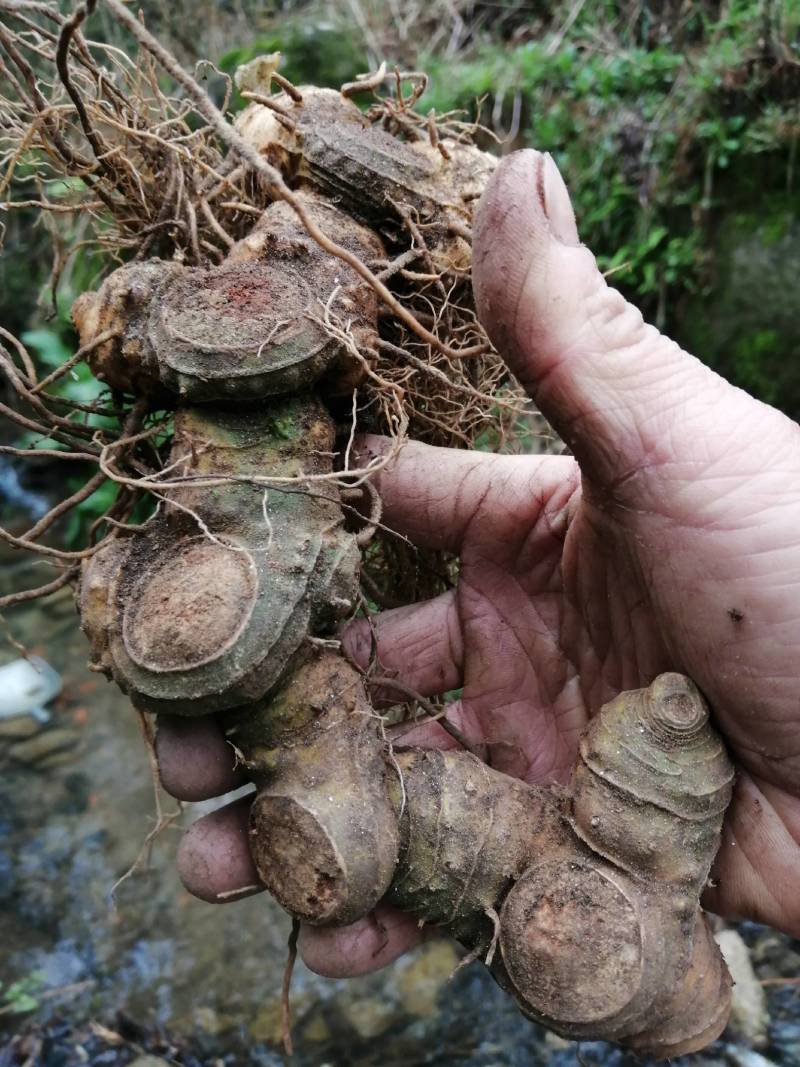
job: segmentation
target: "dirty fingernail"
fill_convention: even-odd
[[[544,157],[543,170],[543,205],[553,234],[562,244],[577,246],[581,244],[568,191],[560,172],[551,156],[548,152]]]
[[[347,658],[356,665],[365,669],[369,664],[372,655],[373,633],[368,620],[356,619],[346,624],[339,634],[342,644],[342,648]]]

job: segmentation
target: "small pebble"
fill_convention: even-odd
[[[748,1048],[738,1045],[731,1045],[726,1048],[726,1057],[731,1067],[776,1067],[773,1061],[768,1059],[758,1052]]]
[[[15,716],[7,719],[0,719],[0,740],[8,740],[13,741],[26,739],[33,736],[42,730],[42,725],[32,716],[27,714]]]
[[[40,764],[45,759],[63,751],[74,748],[78,743],[80,736],[76,731],[68,728],[57,728],[44,730],[28,739],[19,741],[11,746],[8,751],[12,759],[23,764],[34,765]]]
[[[766,994],[754,971],[747,946],[738,932],[732,929],[723,929],[714,935],[733,979],[731,1014],[727,1029],[729,1034],[752,1048],[765,1048],[768,1043],[767,1032],[769,1024],[769,1017]]]

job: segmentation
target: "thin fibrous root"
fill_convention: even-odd
[[[120,876],[110,889],[109,897],[112,908],[116,907],[116,895],[120,887],[138,871],[148,869],[153,847],[157,838],[183,814],[183,804],[179,800],[175,811],[167,813],[163,811],[160,794],[161,782],[156,753],[154,732],[152,724],[145,713],[136,708],[143,739],[146,749],[153,787],[155,814],[155,823],[144,839],[137,855],[130,867]]]
[[[287,947],[287,958],[282,982],[281,1003],[282,1041],[287,1056],[293,1055],[293,1045],[291,1033],[291,1022],[290,989],[292,976],[297,955],[297,944],[301,925],[297,919],[293,919]]]

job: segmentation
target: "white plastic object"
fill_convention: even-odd
[[[60,693],[62,686],[61,676],[39,656],[32,656],[27,659],[22,658],[0,667],[0,719],[6,719],[27,714],[31,715],[42,723],[47,722],[50,716],[43,706]]]

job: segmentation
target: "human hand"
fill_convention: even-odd
[[[494,456],[409,443],[376,483],[384,504],[384,522],[421,547],[449,549],[461,556],[458,587],[431,601],[373,617],[381,672],[428,696],[464,686],[447,716],[496,768],[541,785],[567,781],[586,720],[617,692],[646,685],[664,669],[688,673],[706,694],[738,768],[736,789],[704,904],[726,917],[750,917],[800,935],[800,635],[800,429],[792,421],[731,386],[656,331],[604,281],[589,250],[580,244],[566,189],[551,158],[526,150],[503,160],[484,197],[474,233],[474,286],[483,323],[521,382],[570,447],[575,458]],[[231,892],[258,882],[248,851],[247,798],[198,821],[185,835],[178,864],[187,887],[205,899],[235,899]],[[185,800],[217,795],[238,784],[227,745],[211,720],[167,720],[160,727],[158,749],[164,787]],[[305,929],[300,949],[311,968],[330,975],[359,974],[390,961],[422,936],[414,919],[380,908],[379,921],[366,920],[344,929]],[[366,667],[373,646],[368,624],[361,619],[344,633],[344,648],[355,662]],[[455,741],[431,724],[405,740],[451,747]],[[380,437],[361,441],[362,460],[388,446]]]

